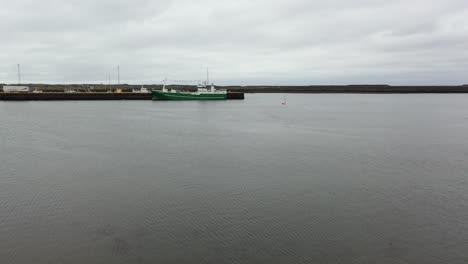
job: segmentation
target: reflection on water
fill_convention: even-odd
[[[468,95],[287,95],[287,105],[281,105],[283,94],[247,95],[245,101],[209,102],[85,102],[0,102],[0,263],[382,263],[462,263],[468,259],[468,191]]]

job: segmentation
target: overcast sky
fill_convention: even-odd
[[[21,64],[23,83],[108,83],[109,74],[114,84],[117,78],[116,66],[120,65],[121,83],[160,83],[162,79],[192,80],[205,79],[207,66],[215,84],[254,84],[283,85],[384,83],[389,84],[468,84],[468,0],[210,0],[0,0],[0,82],[17,83],[17,64]]]

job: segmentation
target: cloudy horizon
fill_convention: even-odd
[[[117,0],[45,0],[41,1],[27,0],[9,1],[1,0],[0,13],[2,35],[0,61],[0,83],[17,83],[17,64],[21,64],[22,83],[100,83],[117,82],[117,65],[120,65],[120,83],[139,84],[159,83],[165,78],[176,80],[198,80],[206,78],[206,67],[210,69],[211,80],[220,85],[302,85],[327,84],[458,85],[468,83],[468,2],[464,0],[352,0],[313,1],[309,0],[240,0],[236,1],[142,0],[129,1]]]

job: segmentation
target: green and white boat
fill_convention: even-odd
[[[155,90],[152,91],[152,99],[155,100],[227,100],[227,92],[224,90],[216,90],[213,84],[209,89],[205,85],[197,85],[197,92],[184,92],[178,91],[174,89],[168,90],[166,87],[165,82],[161,91]]]

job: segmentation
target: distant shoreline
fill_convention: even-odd
[[[373,85],[311,85],[309,86],[216,86],[222,89],[226,89],[232,92],[257,93],[375,93],[379,94],[386,93],[447,93],[468,93],[468,85],[450,86],[409,86]],[[63,92],[64,89],[69,89],[77,91],[83,91],[87,89],[97,92],[104,92],[110,90],[122,89],[123,92],[130,92],[134,89],[139,89],[142,85],[114,84],[109,85],[99,84],[71,84],[67,85],[59,84],[21,84],[28,86],[32,89],[42,90],[45,92]],[[170,85],[170,87],[183,90],[195,90],[196,86],[184,85]],[[161,89],[163,85],[157,84],[143,85],[149,89]],[[0,84],[1,87],[6,84]]]
[[[257,93],[379,93],[377,94],[386,93],[468,93],[468,85],[454,86],[401,86],[379,85],[312,85],[310,86],[258,86],[236,87],[229,87],[228,89],[234,92]]]

